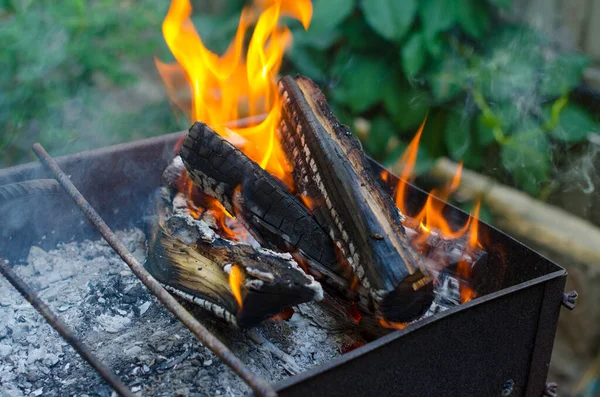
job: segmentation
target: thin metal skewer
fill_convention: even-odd
[[[108,243],[123,260],[140,280],[159,300],[172,313],[208,348],[244,380],[257,395],[263,397],[276,397],[277,393],[268,383],[256,375],[218,339],[200,323],[170,294],[166,291],[158,281],[151,276],[117,237],[73,184],[66,175],[40,144],[36,142],[33,146],[33,151],[51,172],[68,194]]]
[[[68,327],[37,295],[20,277],[16,275],[10,267],[0,257],[0,272],[9,282],[46,320],[79,354],[83,358],[89,363],[108,384],[111,387],[121,396],[126,397],[135,397],[129,389],[99,358],[94,355],[91,351]]]

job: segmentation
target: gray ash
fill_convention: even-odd
[[[250,391],[243,381],[201,344],[164,308],[154,299],[104,241],[85,241],[76,243],[61,244],[49,252],[33,246],[25,263],[12,264],[15,272],[38,291],[39,295],[68,325],[137,395],[152,396],[172,395],[189,396],[204,396],[208,395],[239,396]],[[112,391],[95,372],[4,279],[0,280],[0,396],[63,396],[67,395],[110,396]],[[338,356],[344,348],[361,339],[353,332],[336,323],[333,317],[326,322],[327,309],[311,304],[300,306],[289,321],[268,321],[249,331],[238,330],[217,321],[204,311],[188,306],[202,323],[223,340],[250,369],[269,382],[275,382]],[[139,229],[118,233],[121,239],[142,263],[145,256],[145,236]]]

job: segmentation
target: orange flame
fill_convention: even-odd
[[[163,23],[163,36],[177,62],[168,65],[156,59],[156,65],[164,81],[171,100],[189,116],[191,122],[198,120],[205,122],[219,134],[236,146],[268,172],[292,186],[292,168],[286,159],[275,131],[281,117],[281,100],[277,88],[277,77],[285,51],[290,45],[292,38],[290,30],[279,23],[282,16],[289,16],[300,21],[307,30],[313,13],[310,0],[255,0],[254,5],[243,9],[236,34],[227,49],[221,56],[208,50],[193,26],[191,19],[192,7],[189,0],[172,0],[169,11]],[[442,214],[444,205],[430,196],[422,209],[410,219],[426,239],[434,230],[444,238],[451,239],[460,238],[468,232],[468,242],[471,247],[477,245],[477,219],[470,218],[462,228],[454,230]],[[412,177],[416,160],[419,141],[425,124],[425,119],[401,160],[403,167],[396,197],[397,206],[404,214],[411,215],[406,210],[407,181]],[[203,208],[198,208],[194,203],[193,186],[189,183],[182,185],[182,191],[187,193],[191,203],[189,209],[191,214],[197,217],[206,209],[214,211],[220,229],[229,237],[242,238],[226,226],[227,217],[232,217],[216,200],[201,200]],[[229,279],[232,291],[241,308],[242,301],[241,288],[244,272],[234,264]],[[445,201],[458,186],[460,179],[460,170],[449,186],[434,190],[430,193]],[[466,278],[470,275],[470,270],[459,265],[459,273]],[[464,299],[470,299],[472,292],[460,289]],[[245,40],[252,26],[255,27],[245,50]],[[314,207],[315,203],[302,198],[308,208]],[[387,323],[381,325],[398,328],[403,325]],[[387,182],[389,175],[382,172],[381,178]],[[354,279],[353,288],[358,283]]]
[[[187,208],[189,215],[198,220],[205,211],[210,211],[215,221],[217,227],[223,236],[230,239],[233,239],[238,235],[228,227],[226,223],[226,218],[233,218],[233,216],[215,199],[209,196],[199,194],[197,187],[193,184],[192,180],[187,177],[187,173],[184,173],[185,178],[181,178],[183,182],[180,185],[179,190],[185,192],[187,196]],[[201,201],[201,204],[197,204],[197,201]],[[200,196],[201,200],[198,199]]]
[[[395,329],[400,330],[406,328],[407,324],[409,323],[391,322],[390,322],[382,318],[379,318],[379,322],[382,327],[391,329]]]
[[[213,128],[217,133],[230,140],[259,165],[291,186],[291,167],[287,162],[276,136],[276,127],[279,121],[281,108],[276,82],[284,52],[291,42],[291,32],[287,27],[277,25],[282,14],[300,20],[304,27],[308,28],[312,14],[311,0],[281,0],[257,1],[254,7],[243,9],[235,37],[224,54],[220,56],[207,49],[193,26],[190,17],[192,10],[189,0],[173,0],[163,24],[163,36],[178,63],[168,65],[156,60],[157,67],[166,85],[170,96],[175,104],[189,114],[191,121],[201,120]],[[255,125],[227,127],[234,120],[263,115]],[[247,31],[255,20],[255,27],[248,45],[248,50],[244,54],[244,41]],[[259,5],[265,10],[257,17]]]
[[[271,317],[271,320],[276,321],[287,321],[293,316],[295,312],[293,308],[284,308],[281,312]]]
[[[234,264],[232,265],[228,280],[229,282],[232,293],[236,300],[240,309],[241,309],[243,305],[242,296],[242,292],[241,288],[244,281],[244,275],[242,271],[239,266]]]
[[[460,183],[462,171],[462,163],[460,163],[457,171],[450,184],[431,191],[423,207],[415,214],[410,213],[407,208],[407,200],[408,182],[413,178],[420,138],[422,134],[426,119],[420,126],[415,136],[401,157],[399,162],[402,167],[400,174],[400,180],[397,187],[395,202],[401,212],[408,216],[406,222],[409,227],[420,230],[420,235],[411,242],[418,248],[428,239],[428,235],[435,231],[443,238],[449,240],[459,239],[467,234],[467,248],[481,247],[478,238],[478,220],[480,205],[478,201],[473,213],[462,227],[455,231],[449,221],[445,219],[444,214],[445,203],[453,192],[457,189]],[[463,281],[468,280],[471,274],[470,264],[461,260],[458,265],[458,272]],[[462,303],[473,298],[475,292],[463,282],[460,286]],[[398,327],[388,323],[382,326]]]
[[[432,190],[423,208],[416,214],[410,214],[406,207],[408,182],[413,178],[413,173],[417,157],[419,142],[425,124],[425,119],[413,139],[399,161],[402,167],[396,195],[396,204],[403,214],[410,216],[408,220],[414,228],[419,227],[426,235],[433,230],[438,230],[445,239],[456,239],[462,237],[469,229],[472,218],[469,218],[465,225],[458,230],[454,230],[448,221],[444,218],[443,211],[446,201],[452,193],[456,190],[460,183],[462,168],[461,163],[450,185],[441,188]]]
[[[299,195],[300,198],[303,203],[307,209],[308,209],[312,212],[315,206],[314,200],[309,197],[305,195]]]
[[[478,230],[478,222],[474,220],[468,234],[468,248],[482,247],[479,241]],[[475,291],[470,286],[465,283],[459,283],[460,290],[461,302],[469,302],[475,295]],[[472,270],[471,265],[466,261],[463,260],[458,263],[457,269],[458,273],[463,280],[469,280],[471,276]],[[477,201],[473,211],[473,219],[477,220],[480,212],[480,201]]]

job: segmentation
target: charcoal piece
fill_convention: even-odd
[[[146,263],[147,270],[171,292],[198,305],[231,323],[243,328],[251,327],[289,307],[305,302],[322,299],[323,293],[321,286],[312,276],[306,275],[289,254],[283,254],[260,248],[254,248],[247,244],[228,240],[219,236],[204,221],[194,219],[184,210],[171,208],[173,202],[169,190],[164,187],[156,201],[157,217],[151,235]],[[231,272],[238,272],[236,287],[229,283]]]
[[[313,212],[320,225],[328,231],[340,246],[343,254],[364,287],[369,290],[375,309],[386,320],[396,322],[407,322],[425,313],[433,299],[433,287],[430,278],[419,257],[412,248],[401,222],[403,217],[388,194],[372,176],[372,171],[359,142],[351,133],[348,127],[341,124],[330,110],[324,96],[310,79],[303,77],[292,78],[288,76],[281,79],[278,86],[283,100],[283,115],[279,128],[282,144],[290,163],[294,165],[293,178],[301,194],[307,196],[314,204]]]

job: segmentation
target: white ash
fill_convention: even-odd
[[[263,286],[264,286],[264,281],[255,279],[251,279],[247,281],[246,280],[245,286],[249,289],[257,291],[260,291]]]
[[[272,283],[275,279],[275,278],[272,273],[262,271],[258,269],[251,267],[250,267],[245,268],[245,269],[247,273],[255,278]]]
[[[322,285],[311,275],[304,272],[298,264],[293,258],[291,254],[287,253],[279,253],[271,250],[265,249],[261,249],[262,251],[279,257],[286,260],[289,265],[293,268],[301,272],[310,280],[310,284],[306,286],[314,291],[314,296],[313,300],[318,302],[324,300],[324,293]]]
[[[204,242],[210,243],[216,239],[216,234],[209,226],[206,222],[196,220],[190,216],[186,214],[176,213],[171,217],[181,219],[190,226],[198,231],[198,235],[193,235],[185,228],[179,228],[182,230],[178,230],[177,235],[178,236],[183,238],[186,245],[190,245],[194,243],[199,235]]]
[[[260,248],[260,251],[272,256],[278,257],[284,260],[290,261],[295,263],[291,254],[286,252],[279,252],[266,248]]]
[[[237,320],[234,314],[226,310],[222,307],[210,301],[192,295],[173,287],[168,285],[164,285],[164,288],[169,291],[173,294],[178,296],[201,307],[206,310],[210,312],[218,318],[224,319],[227,322],[237,326]]]
[[[15,272],[30,284],[71,329],[139,396],[204,396],[208,395],[237,396],[247,394],[251,389],[214,355],[197,341],[166,309],[152,297],[110,247],[102,241],[85,241],[77,243],[62,244],[48,252],[33,246],[25,263],[12,264]],[[111,396],[111,390],[95,372],[4,279],[0,277],[0,396]],[[305,304],[287,321],[268,321],[250,331],[237,330],[215,319],[207,312],[186,304],[203,324],[220,337],[251,370],[269,382],[273,383],[340,355],[344,345],[350,345],[359,338],[342,326],[336,326],[336,319],[328,317],[318,304]],[[141,262],[145,256],[145,237],[141,231],[134,230],[117,234]]]

